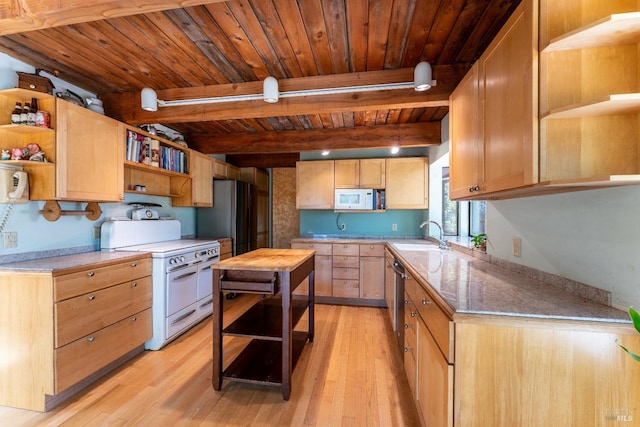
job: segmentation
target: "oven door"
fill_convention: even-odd
[[[213,270],[211,269],[211,265],[219,261],[219,256],[209,258],[209,259],[201,263],[197,264],[198,268],[197,307],[197,318],[200,319],[209,315],[213,312],[213,302],[212,298],[213,284]]]
[[[198,265],[191,265],[168,273],[167,278],[167,300],[166,298],[167,310],[166,315],[168,317],[185,308],[193,304],[197,301],[198,276]]]

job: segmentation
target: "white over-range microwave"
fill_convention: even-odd
[[[334,210],[369,210],[384,209],[383,204],[383,196],[384,192],[381,193],[379,190],[369,189],[335,189],[334,204]]]

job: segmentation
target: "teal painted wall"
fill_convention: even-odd
[[[301,210],[300,215],[300,235],[320,235],[352,237],[357,236],[403,238],[418,238],[423,235],[419,225],[427,216],[427,210],[391,210],[380,213],[336,213],[330,210]],[[346,230],[340,230],[337,224],[346,224]],[[393,232],[393,224],[397,224],[397,230]]]

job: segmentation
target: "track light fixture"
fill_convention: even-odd
[[[277,79],[271,76],[266,77],[263,82],[263,94],[236,95],[178,100],[169,101],[157,99],[156,92],[150,88],[144,88],[141,93],[141,108],[148,111],[157,111],[157,107],[184,106],[213,103],[234,102],[245,101],[262,100],[268,103],[276,103],[281,98],[352,93],[413,88],[417,91],[425,91],[436,85],[436,80],[432,80],[432,68],[428,62],[423,61],[418,64],[414,70],[414,82],[408,82],[352,86],[279,92],[279,87]]]

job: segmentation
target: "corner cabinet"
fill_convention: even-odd
[[[537,0],[523,0],[486,50],[452,94],[450,98],[451,120],[451,195],[453,199],[465,199],[482,198],[488,194],[530,186],[538,182],[538,165],[537,86]]]
[[[429,161],[427,157],[413,157],[409,158],[386,158],[386,209],[428,209],[428,195]]]
[[[540,16],[540,48],[541,52],[540,83],[540,153],[541,182],[551,185],[618,185],[626,183],[640,183],[640,132],[639,128],[640,98],[640,76],[637,71],[640,64],[640,5],[636,2],[586,0],[554,1],[541,1]]]
[[[124,124],[113,119],[47,94],[23,89],[8,89],[0,91],[0,109],[3,113],[0,117],[0,148],[10,150],[14,148],[22,148],[31,143],[37,143],[49,162],[38,162],[26,160],[11,160],[6,163],[22,166],[30,177],[30,200],[107,201],[120,202],[123,198]],[[10,124],[10,114],[16,102],[30,101],[36,97],[40,109],[50,113],[50,128]]]

